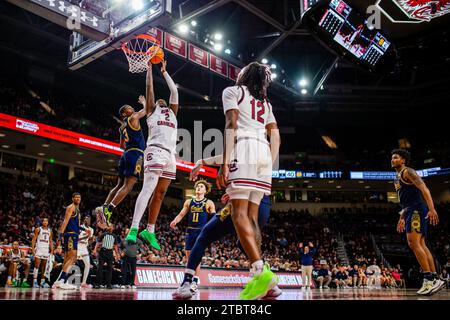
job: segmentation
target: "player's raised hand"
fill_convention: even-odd
[[[192,170],[190,174],[189,180],[192,181],[196,181],[202,167],[202,161],[200,160],[198,160]]]
[[[141,95],[140,95],[138,99],[138,101],[141,105],[145,106],[146,102],[146,100],[145,96]]]
[[[170,228],[173,229],[177,228],[176,227],[177,223],[174,219],[170,224]]]
[[[161,64],[161,71],[162,73],[167,72],[166,68],[167,64],[167,60],[163,60]]]
[[[435,209],[429,211],[426,217],[426,219],[428,219],[431,224],[432,225],[434,226],[438,224],[439,222],[439,218],[437,213]]]
[[[405,228],[405,219],[401,218],[400,218],[397,225],[397,232],[402,233],[404,232]]]

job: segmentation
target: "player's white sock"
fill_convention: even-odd
[[[8,276],[8,277],[7,281],[10,282],[12,281],[12,276]]]
[[[251,267],[251,271],[254,276],[258,275],[262,272],[264,264],[262,260],[258,260],[253,263],[252,263]]]
[[[36,281],[38,276],[38,268],[34,268],[33,271],[33,280]]]
[[[150,233],[154,233],[155,231],[155,224],[149,224],[147,225],[147,229]]]
[[[160,174],[151,170],[149,173],[144,174],[144,181],[142,189],[136,201],[136,203],[133,218],[131,228],[139,228],[139,224],[146,209],[150,198],[151,197],[159,179]]]
[[[84,265],[83,278],[82,283],[86,283],[88,275],[89,275],[90,267],[90,260],[89,256],[84,256],[82,259],[84,263]]]

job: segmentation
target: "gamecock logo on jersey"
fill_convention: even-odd
[[[450,12],[450,0],[393,0],[402,10],[406,15],[412,19],[423,21],[430,21],[435,18],[442,16]]]

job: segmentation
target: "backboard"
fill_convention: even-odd
[[[156,37],[154,26],[163,28],[169,24],[171,18],[172,4],[172,0],[81,0],[79,6],[83,9],[109,20],[110,24],[110,29],[109,36],[102,40],[96,41],[81,34],[75,30],[70,37],[70,42],[68,62],[68,66],[71,70],[75,70],[99,58],[107,53],[120,48],[122,44],[142,33],[148,33]]]

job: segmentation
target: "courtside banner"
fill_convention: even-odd
[[[170,266],[157,266],[151,265],[137,264],[135,282],[136,286],[143,288],[177,288],[182,282],[184,275],[184,267]],[[201,268],[199,276],[200,280],[199,284],[200,288],[225,287],[241,287],[248,282],[251,278],[248,271],[232,269],[233,270],[209,268]],[[279,286],[282,288],[300,288],[302,284],[301,273],[297,272],[275,272],[279,279]]]
[[[122,155],[123,151],[117,143],[105,140],[75,132],[51,126],[37,122],[1,113],[0,114],[0,126],[5,128],[46,138],[58,141],[75,145],[81,147],[118,155]],[[196,165],[193,163],[177,159],[177,169],[188,172]],[[199,174],[212,178],[217,178],[217,169],[209,167],[203,166]]]

